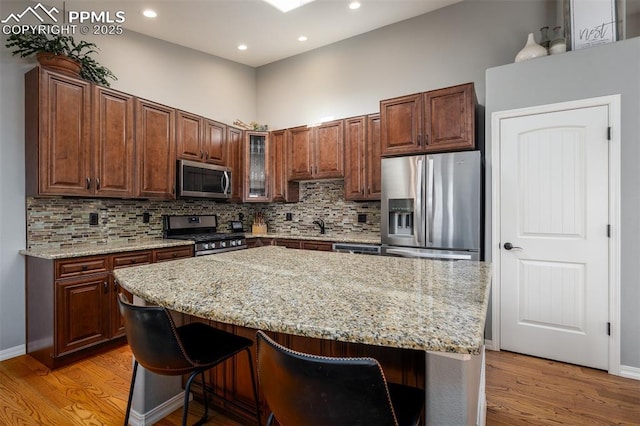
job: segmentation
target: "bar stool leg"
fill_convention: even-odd
[[[258,424],[258,426],[262,426],[261,421],[260,407],[259,402],[256,382],[254,374],[253,361],[250,350],[249,348],[246,348],[249,364],[250,372],[252,383],[252,388],[254,396],[256,407],[256,413]]]
[[[138,364],[137,360],[134,359],[134,364],[133,368],[129,394],[125,417],[124,422],[124,426],[128,426],[129,416],[130,418],[130,412],[133,394],[135,381],[137,372]]]

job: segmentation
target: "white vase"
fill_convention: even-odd
[[[533,33],[529,33],[528,37],[527,42],[522,50],[516,55],[515,60],[516,63],[539,57],[545,56],[548,54],[546,49],[535,42]]]

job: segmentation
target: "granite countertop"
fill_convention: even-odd
[[[303,240],[322,241],[348,243],[374,244],[381,245],[380,235],[353,233],[344,233],[334,234],[330,232],[326,234],[303,234],[305,235],[292,234],[284,232],[279,232],[275,233],[259,234],[246,233],[246,238],[267,238],[290,239]]]
[[[454,262],[288,249],[274,245],[251,249],[116,270],[115,277],[122,286],[144,300],[187,314],[246,327],[309,337],[394,347],[464,354],[479,354],[484,341],[483,335],[490,287],[491,265],[483,262],[458,261]]]
[[[189,240],[174,240],[157,238],[151,239],[143,239],[132,241],[119,241],[102,244],[77,244],[67,247],[38,247],[30,249],[21,250],[20,253],[26,256],[36,257],[46,259],[58,259],[108,254],[122,252],[163,248],[190,245],[195,243]]]

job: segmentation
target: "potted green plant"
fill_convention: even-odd
[[[28,31],[8,36],[5,46],[13,49],[11,54],[26,57],[35,54],[39,63],[43,66],[55,69],[62,72],[68,73],[105,86],[110,86],[108,79],[116,80],[115,75],[107,68],[101,65],[89,55],[97,52],[97,46],[93,43],[85,41],[76,42],[73,37],[68,35],[35,33]]]

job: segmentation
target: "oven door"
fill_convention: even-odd
[[[177,174],[178,178],[178,196],[183,197],[194,197],[205,198],[228,199],[231,195],[231,169],[226,167],[185,160],[178,160]]]

